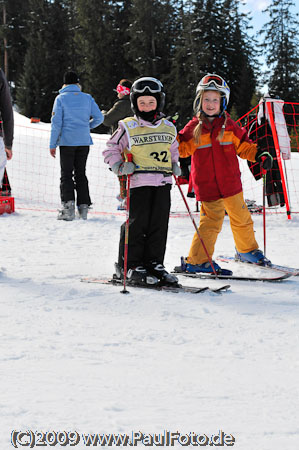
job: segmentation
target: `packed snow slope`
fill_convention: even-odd
[[[0,264],[1,309],[0,316],[0,448],[6,450],[44,443],[46,447],[59,447],[81,449],[100,446],[99,441],[88,441],[88,434],[144,434],[144,440],[137,443],[140,448],[151,441],[149,436],[181,433],[180,440],[173,438],[174,447],[179,448],[188,441],[190,446],[209,447],[204,441],[216,434],[229,437],[230,447],[240,450],[293,450],[297,448],[299,436],[298,415],[299,344],[298,335],[299,277],[293,277],[281,283],[243,282],[230,282],[231,288],[227,293],[179,294],[132,289],[128,295],[121,294],[119,287],[81,283],[80,278],[86,276],[110,277],[118,250],[119,228],[125,217],[119,215],[90,214],[87,221],[76,220],[72,222],[56,221],[57,212],[23,209],[19,208],[16,194],[16,213],[0,215],[2,242]],[[278,264],[299,266],[298,251],[299,216],[295,214],[290,221],[283,215],[269,215],[266,220],[267,256]],[[179,263],[180,255],[187,255],[194,231],[190,218],[174,216],[170,220],[165,266],[170,270]],[[217,243],[215,255],[234,255],[234,245],[228,221],[226,217]],[[263,216],[253,216],[258,243],[263,248]],[[221,286],[223,281],[180,279],[186,284]],[[260,269],[240,265],[233,267],[235,274],[265,273]]]

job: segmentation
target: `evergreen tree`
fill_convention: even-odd
[[[195,8],[196,18],[196,25],[200,23],[201,40],[205,43],[205,59],[201,65],[201,76],[208,72],[213,73],[217,73],[224,76],[227,64],[223,50],[226,44],[226,37],[228,36],[223,35],[223,13],[221,0],[206,0],[203,7],[199,1],[199,8]]]
[[[255,91],[256,81],[255,71],[258,66],[257,61],[257,51],[255,50],[257,43],[255,39],[249,36],[250,25],[249,24],[251,19],[250,15],[246,15],[239,12],[239,4],[238,0],[223,0],[222,9],[221,32],[223,44],[221,50],[223,61],[223,76],[228,83],[231,91],[229,106],[229,111],[234,107],[238,117],[242,116],[250,109],[252,97]]]
[[[124,77],[123,67],[128,65],[124,64],[125,58],[123,50],[123,30],[120,30],[116,19],[120,17],[120,10],[121,6],[119,2],[112,0],[77,0],[78,16],[78,28],[75,39],[78,50],[81,56],[79,59],[78,68],[81,74],[84,89],[93,95],[100,107],[110,107],[112,99],[116,99],[113,90],[117,82]]]
[[[41,97],[45,97],[44,85],[45,87],[45,72],[44,55],[46,50],[43,35],[44,24],[46,15],[45,9],[47,4],[46,0],[29,0],[30,19],[28,22],[28,35],[26,36],[27,48],[24,65],[24,69],[17,86],[17,102],[21,113],[28,117],[32,116],[36,116],[40,117],[41,109]]]
[[[207,47],[202,39],[203,24],[201,23],[202,15],[202,10],[204,7],[204,0],[195,2],[182,0],[179,5],[179,10],[176,18],[177,26],[177,35],[175,41],[175,53],[169,79],[170,82],[171,100],[173,104],[172,111],[180,113],[177,125],[179,129],[183,127],[193,115],[193,101],[197,85],[201,75],[203,65],[207,57]]]
[[[45,0],[29,0],[29,6],[30,20],[28,24],[29,32],[27,38],[27,51],[25,56],[24,69],[17,86],[17,102],[20,109],[21,113],[29,117],[34,116],[40,117],[42,121],[49,122],[54,99],[58,89],[62,84],[62,75],[67,64],[68,56],[64,45],[67,32],[67,26],[66,19],[63,8],[63,0],[57,0],[51,1]]]
[[[250,109],[250,101],[255,88],[255,75],[254,71],[255,61],[254,41],[248,37],[249,23],[249,18],[239,13],[239,5],[237,0],[189,0],[181,3],[181,22],[182,26],[181,35],[177,42],[175,58],[172,73],[178,87],[180,80],[184,80],[184,92],[178,88],[174,96],[179,97],[180,111],[185,117],[185,123],[192,112],[192,102],[194,98],[196,84],[205,73],[216,73],[222,76],[230,86],[231,92],[231,97],[229,105],[229,110],[234,106],[237,115],[241,116]]]
[[[45,59],[47,63],[47,95],[49,102],[50,110],[48,109],[50,113],[52,108],[54,99],[62,85],[64,72],[73,65],[73,51],[72,40],[70,36],[70,22],[65,0],[53,0],[48,4],[47,11],[47,25],[44,31],[44,37],[46,45],[46,50]],[[50,120],[50,114],[47,119]]]
[[[264,36],[262,45],[266,54],[266,61],[268,69],[262,81],[267,82],[270,94],[281,98],[285,101],[298,101],[299,97],[299,55],[298,50],[299,46],[298,31],[299,22],[297,18],[299,14],[291,14],[291,8],[295,6],[293,0],[272,0],[269,6],[263,11],[269,13],[269,20],[260,31]]]
[[[76,45],[76,31],[78,28],[77,5],[77,0],[64,0],[63,3],[66,15],[66,23],[68,28],[67,32],[67,36],[65,39],[65,49],[68,54],[68,68],[71,69],[78,67],[78,63],[82,56],[80,53],[80,48],[78,49]]]
[[[129,30],[132,19],[132,0],[123,0],[118,2],[117,1],[117,5],[115,19],[115,23],[118,41],[117,42],[118,47],[116,53],[116,66],[115,81],[118,82],[122,78],[127,78],[133,81],[139,73],[133,68],[131,63],[130,63],[128,55],[130,47],[130,34]]]
[[[29,0],[17,0],[11,1],[7,0],[3,0],[0,4],[0,17],[2,17],[3,8],[5,8],[6,16],[6,27],[3,23],[0,27],[1,42],[0,45],[0,52],[1,60],[0,65],[4,70],[4,37],[6,38],[7,44],[6,49],[8,60],[8,70],[7,77],[13,87],[22,72],[24,63],[27,43],[25,39],[27,32],[28,8]],[[13,96],[15,91],[16,90],[12,89]]]
[[[180,113],[179,128],[193,115],[192,106],[197,84],[204,73],[218,73],[227,81],[231,89],[231,99],[229,107],[234,109],[238,115],[243,115],[250,107],[250,103],[255,87],[255,42],[248,37],[249,21],[239,12],[239,0],[15,0],[11,2],[4,0],[7,5],[10,26],[1,29],[11,38],[9,48],[13,80],[17,81],[17,101],[22,113],[28,116],[38,115],[42,120],[49,121],[54,98],[61,86],[64,70],[74,69],[79,73],[84,91],[92,94],[102,110],[110,107],[116,98],[113,89],[121,78],[135,79],[141,76],[155,76],[164,83],[166,92],[166,114]],[[284,5],[292,0],[283,0]]]
[[[175,28],[177,25],[174,20],[175,16],[173,4],[170,0],[132,0],[131,19],[132,20],[129,28],[130,44],[128,50],[128,57],[131,64],[138,76],[153,76],[163,81],[169,71],[173,55]]]

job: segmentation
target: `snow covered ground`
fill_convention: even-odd
[[[63,443],[64,432],[78,432],[68,435],[68,448],[84,449],[92,445],[82,437],[88,433],[160,434],[167,430],[173,433],[205,435],[209,437],[221,431],[236,438],[233,447],[239,450],[281,450],[298,448],[299,432],[298,420],[299,338],[298,332],[299,278],[293,277],[282,283],[232,282],[230,291],[221,295],[208,292],[201,294],[178,294],[130,289],[130,294],[124,296],[118,287],[80,283],[81,276],[110,276],[117,254],[119,231],[124,216],[91,214],[88,221],[65,222],[56,220],[56,211],[35,211],[19,208],[16,194],[16,213],[0,215],[2,241],[0,264],[1,309],[0,316],[0,449],[11,449],[11,431],[60,432],[58,439]],[[289,220],[283,215],[269,215],[267,219],[267,256],[276,263],[298,266],[298,214]],[[187,255],[194,230],[189,217],[174,217],[170,220],[168,244],[165,265],[169,270],[179,263],[180,255]],[[234,245],[227,217],[218,240],[215,254],[234,254]],[[263,249],[263,216],[254,216],[257,239]],[[220,286],[224,281],[183,280],[185,284]],[[15,444],[19,448],[27,446],[28,436],[19,434]],[[242,275],[258,269],[238,265],[234,272]],[[51,433],[44,436],[46,447],[54,447]],[[43,435],[36,434],[36,446],[43,442]],[[199,447],[206,446],[203,436]],[[174,447],[183,447],[174,439]],[[140,440],[137,447],[145,447]],[[63,447],[58,442],[55,448]]]

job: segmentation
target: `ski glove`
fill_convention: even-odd
[[[182,175],[181,174],[181,169],[177,163],[175,162],[173,162],[172,165],[172,171],[173,175],[178,176]]]
[[[270,153],[261,149],[259,149],[256,154],[255,158],[257,162],[259,162],[263,170],[270,170],[272,167],[273,163],[273,159]]]
[[[125,162],[119,161],[112,166],[112,170],[116,175],[120,176],[125,175],[129,175],[133,173],[135,169],[135,164],[132,162]]]

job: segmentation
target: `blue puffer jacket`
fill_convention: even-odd
[[[103,122],[104,118],[102,113],[92,96],[86,93],[81,92],[80,87],[76,84],[71,84],[63,87],[60,91],[54,102],[51,121],[51,127],[50,148],[55,148],[58,146],[88,146],[93,144],[90,134],[90,129],[95,128]]]

